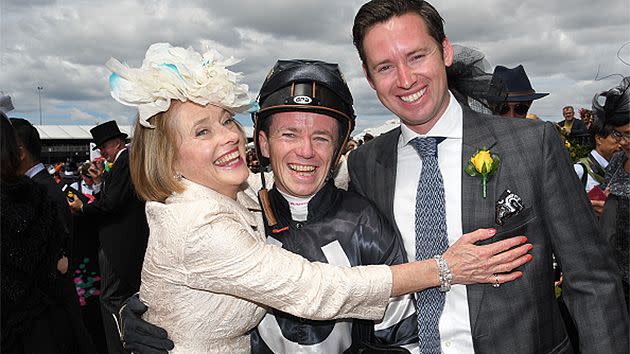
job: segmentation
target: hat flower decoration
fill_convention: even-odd
[[[154,43],[148,49],[140,68],[132,68],[111,57],[106,63],[106,67],[112,71],[109,80],[112,98],[125,105],[138,107],[139,121],[142,126],[149,128],[156,128],[147,120],[158,113],[167,111],[172,100],[189,101],[202,105],[212,104],[225,109],[233,114],[240,113],[255,109],[255,102],[248,93],[248,86],[240,82],[243,74],[230,71],[227,67],[240,62],[233,57],[225,58],[215,49],[210,49],[201,54],[190,48],[174,47],[168,43]]]
[[[465,173],[472,177],[481,176],[482,178],[482,197],[487,198],[487,181],[497,170],[500,164],[500,160],[497,154],[493,154],[489,149],[483,148],[478,150],[476,154],[472,156],[464,169]]]

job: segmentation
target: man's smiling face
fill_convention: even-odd
[[[269,129],[269,135],[261,131],[259,137],[261,151],[264,156],[270,159],[276,187],[281,191],[290,195],[300,197],[308,197],[314,195],[324,184],[332,163],[338,139],[338,122],[332,117],[318,113],[306,112],[282,112],[274,114],[267,119],[272,119]]]
[[[451,65],[453,57],[453,51],[449,41],[445,38],[441,46],[430,35],[422,18],[416,14],[408,13],[375,25],[366,32],[363,42],[366,60],[364,70],[369,83],[376,92],[383,105],[396,115],[411,129],[421,134],[428,132],[448,107],[449,97],[445,67]]]

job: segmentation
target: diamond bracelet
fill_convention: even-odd
[[[439,290],[442,292],[447,292],[451,289],[452,275],[447,262],[441,255],[437,255],[433,257],[436,261],[439,274],[440,286]]]

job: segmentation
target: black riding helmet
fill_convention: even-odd
[[[265,120],[274,113],[290,111],[305,111],[323,114],[333,117],[339,122],[339,139],[334,162],[338,161],[341,149],[345,144],[355,124],[355,114],[353,108],[353,100],[349,89],[337,64],[314,60],[295,60],[279,60],[269,73],[261,88],[258,98],[260,110],[252,114],[255,129],[254,138],[259,160],[263,168],[269,164],[269,160],[260,154],[258,138],[258,133],[262,130]]]
[[[355,125],[355,116],[352,96],[345,80],[337,64],[314,60],[279,60],[268,74],[262,86],[257,100],[260,107],[259,111],[251,114],[254,125],[254,141],[259,161],[264,172],[270,161],[261,154],[258,136],[268,118],[275,113],[291,111],[304,111],[324,114],[335,118],[339,123],[339,140],[329,173],[331,177],[343,149]],[[263,185],[260,195],[261,200],[269,225],[275,225],[275,219],[270,209],[265,207],[266,189],[264,177],[262,173]]]

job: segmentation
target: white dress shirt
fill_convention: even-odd
[[[394,216],[402,236],[404,245],[409,261],[415,260],[415,216],[416,194],[422,166],[422,161],[414,148],[407,143],[417,136],[436,137],[442,137],[447,138],[438,145],[438,162],[444,183],[446,206],[446,221],[448,238],[450,246],[462,236],[461,192],[463,119],[461,106],[450,93],[450,100],[447,109],[431,130],[425,135],[419,135],[401,123],[401,133],[398,144],[398,151],[394,205]],[[439,323],[441,342],[442,353],[474,353],[469,316],[466,285],[453,285],[450,291],[446,293],[446,304]]]
[[[128,149],[126,147],[122,149],[116,154],[115,160],[114,158],[114,164],[115,162],[124,151]]]

